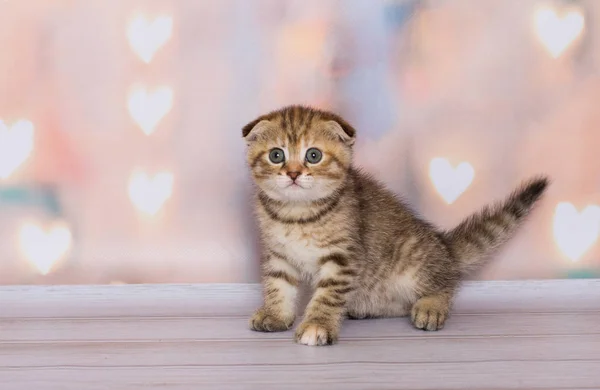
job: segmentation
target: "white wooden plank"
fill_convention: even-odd
[[[562,390],[599,389],[600,385],[597,372],[600,362],[595,361],[523,362],[510,362],[449,363],[437,364],[424,363],[400,364],[348,363],[293,365],[249,366],[227,367],[220,366],[154,367],[106,367],[47,369],[0,369],[0,389],[5,390],[139,390],[157,389],[182,390],[216,389],[223,390],[243,389],[302,390],[308,389],[353,390],[365,389],[460,390],[483,389],[489,390],[528,389]]]
[[[249,315],[261,302],[259,284],[232,284],[212,285],[118,285],[96,286],[8,286],[0,287],[0,318],[43,317],[63,317],[198,316],[202,315],[223,316]],[[579,311],[600,311],[600,279],[582,279],[578,280],[503,281],[467,282],[456,300],[455,312],[460,313]]]
[[[452,317],[443,331],[430,333],[414,330],[406,319],[346,321],[339,345],[325,348],[310,348],[293,344],[291,331],[277,334],[254,333],[246,328],[247,316],[260,304],[260,287],[256,285],[211,285],[0,287],[0,389],[70,390],[105,389],[242,389],[485,389],[600,389],[600,328],[600,284],[598,280],[565,280],[561,281],[469,282],[461,292]]]
[[[0,320],[0,342],[27,342],[92,341],[145,341],[158,340],[255,340],[267,337],[273,340],[288,340],[292,337],[290,332],[277,333],[268,335],[250,331],[247,326],[247,317],[220,317],[206,318],[182,317],[178,318],[160,317],[140,317],[138,318],[114,318],[6,319]],[[441,331],[428,333],[414,329],[407,318],[361,320],[344,322],[341,335],[342,339],[393,338],[409,337],[430,339],[435,338],[484,336],[585,335],[600,335],[600,311],[594,312],[542,314],[518,313],[494,314],[455,314],[449,319],[445,328]]]
[[[25,367],[98,366],[115,367],[119,366],[208,365],[221,365],[318,364],[362,362],[389,364],[402,363],[462,362],[466,364],[485,361],[542,361],[565,360],[600,360],[600,335],[579,336],[462,337],[438,339],[417,338],[387,339],[370,339],[366,340],[352,339],[342,340],[336,347],[322,348],[310,348],[296,344],[291,340],[272,340],[267,337],[261,340],[247,341],[181,341],[121,342],[3,343],[0,352],[1,367]]]

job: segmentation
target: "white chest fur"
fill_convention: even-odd
[[[330,249],[321,247],[317,233],[308,229],[297,226],[276,225],[269,228],[269,244],[272,245],[273,249],[282,254],[307,276],[313,276],[318,270],[318,263],[319,259],[331,253]]]

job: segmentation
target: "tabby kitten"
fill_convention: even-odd
[[[388,317],[410,315],[413,325],[420,329],[434,331],[443,327],[459,284],[467,273],[483,264],[486,257],[511,237],[547,187],[548,181],[544,176],[525,183],[503,202],[486,208],[468,218],[451,231],[442,231],[420,218],[384,186],[352,165],[353,146],[356,135],[356,130],[340,117],[332,113],[302,106],[289,106],[259,117],[244,127],[242,133],[247,145],[247,159],[256,188],[255,206],[262,237],[264,303],[250,319],[250,328],[257,331],[271,332],[288,330],[295,321],[297,293],[300,282],[309,281],[315,290],[295,334],[297,343],[309,345],[326,345],[336,343],[343,318]]]

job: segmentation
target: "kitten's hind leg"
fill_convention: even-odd
[[[434,331],[442,329],[449,314],[451,304],[452,294],[446,293],[438,293],[440,294],[431,295],[422,297],[416,301],[411,310],[411,319],[414,326],[419,329],[430,331]]]
[[[431,241],[420,250],[422,257],[413,259],[420,266],[414,276],[416,299],[410,311],[412,324],[417,328],[430,331],[434,331],[442,329],[448,317],[452,304],[453,298],[460,282],[462,276],[457,262],[442,241],[435,241],[435,237],[429,237]]]

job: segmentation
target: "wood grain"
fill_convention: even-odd
[[[404,389],[600,389],[600,280],[556,280],[552,281],[489,282],[468,282],[459,295],[453,314],[444,330],[432,333],[415,330],[406,318],[346,321],[338,345],[322,348],[300,346],[292,342],[292,331],[270,334],[252,332],[247,327],[247,317],[260,303],[260,287],[255,285],[162,285],[112,286],[0,286],[0,390],[179,389]]]

